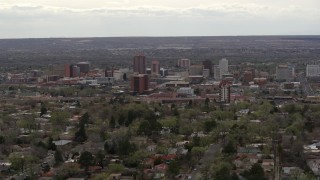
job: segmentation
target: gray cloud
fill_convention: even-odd
[[[0,4],[0,38],[31,37],[92,36],[156,36],[179,35],[241,35],[274,34],[320,34],[320,12],[315,8],[299,8],[295,6],[279,7],[267,5],[251,4],[240,4],[238,3],[226,4],[221,3],[208,6],[202,6],[182,8],[178,8],[158,6],[133,6],[125,8],[117,7],[107,7],[83,9],[62,7],[34,5],[35,4]]]

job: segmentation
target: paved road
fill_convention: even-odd
[[[215,154],[220,150],[221,146],[220,144],[211,144],[208,149],[205,153],[203,157],[201,158],[199,162],[195,167],[196,170],[192,170],[191,176],[192,178],[192,180],[196,180],[197,174],[200,174],[201,172],[201,168],[205,165],[213,162],[215,158]]]

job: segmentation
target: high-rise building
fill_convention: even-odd
[[[231,91],[231,83],[228,81],[222,80],[224,81],[221,81],[219,86],[220,90],[219,96],[220,100],[220,102],[229,103],[230,103]]]
[[[79,77],[81,73],[80,72],[80,67],[76,66],[78,65],[73,65],[72,68],[72,77]]]
[[[135,57],[134,55],[133,62],[133,72],[135,73],[142,74],[146,74],[146,59],[144,55],[136,55]]]
[[[87,74],[90,70],[90,63],[88,62],[80,62],[76,64],[80,69],[80,73],[82,73]]]
[[[73,66],[69,64],[65,64],[64,67],[65,74],[64,72],[65,76],[66,77],[72,77],[72,70],[71,66]]]
[[[153,60],[151,66],[151,74],[154,75],[159,75],[160,73],[160,64],[158,60]]]
[[[131,81],[131,90],[134,92],[138,92],[136,93],[141,94],[149,89],[149,85],[148,87],[149,82],[148,75],[144,74],[140,74],[132,76]]]
[[[112,66],[111,70],[107,68],[105,70],[105,77],[114,77],[114,67]]]
[[[212,75],[213,75],[213,66],[211,61],[210,60],[206,60],[202,62],[203,64],[203,69],[208,69],[209,70],[209,74]]]
[[[292,81],[294,78],[295,70],[293,66],[285,65],[278,65],[276,68],[276,80],[281,81]]]
[[[320,66],[318,65],[307,65],[306,70],[306,77],[319,77],[320,75]]]
[[[64,67],[65,73],[65,77],[79,77],[81,74],[80,67],[76,65],[70,64],[65,64]]]
[[[214,65],[214,79],[219,80],[220,80],[220,70],[218,65]]]
[[[219,63],[219,69],[220,73],[219,71],[220,78],[222,78],[222,76],[229,73],[228,70],[228,60],[224,58],[220,60]]]
[[[177,63],[177,66],[183,68],[189,69],[190,65],[190,59],[179,59]]]

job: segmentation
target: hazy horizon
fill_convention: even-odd
[[[307,34],[296,35],[292,34],[294,35],[288,34],[290,35],[212,35],[208,36],[206,35],[192,36],[185,35],[187,36],[91,36],[73,37],[30,37],[25,37],[7,38],[0,38],[0,40],[13,40],[18,39],[16,40],[23,39],[70,39],[95,38],[181,38],[185,37],[189,38],[196,37],[311,37],[315,36],[320,38],[320,33],[319,35],[315,34],[305,35]]]
[[[90,2],[86,0],[58,0],[54,1],[46,0],[29,0],[27,4],[24,0],[5,0],[0,3],[0,39],[41,38],[60,38],[115,37],[170,37],[193,36],[265,36],[298,35],[320,35],[320,12],[317,7],[320,7],[320,1],[316,0],[308,0],[304,1],[294,0],[284,0],[280,1],[272,0],[267,1],[257,0],[200,0],[196,1],[190,0],[179,0],[175,1],[169,0],[137,0],[133,1],[127,0],[91,0]]]

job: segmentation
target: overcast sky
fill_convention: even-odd
[[[83,37],[128,36],[209,36],[232,35],[320,35],[320,0],[0,0],[0,38],[22,38],[45,37]]]

